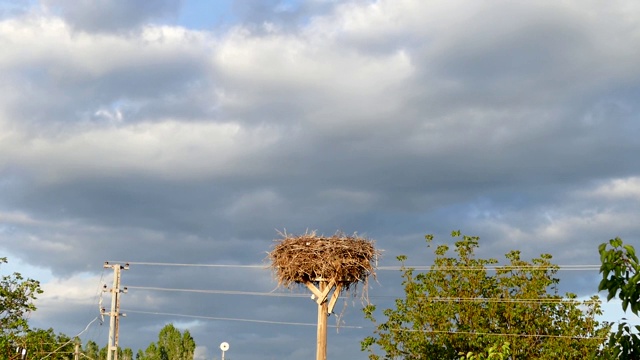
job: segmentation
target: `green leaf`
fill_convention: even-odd
[[[610,242],[613,247],[620,247],[623,243],[621,239],[617,237],[615,239],[611,239]]]
[[[601,291],[608,288],[608,281],[605,277],[605,279],[601,280],[598,287],[598,291]]]
[[[607,244],[605,243],[603,243],[599,245],[598,248],[599,253],[601,254],[605,251]]]
[[[635,251],[634,247],[628,244],[623,245],[623,247],[627,252],[629,256],[629,257],[636,258]]]

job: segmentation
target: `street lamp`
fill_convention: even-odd
[[[222,355],[221,359],[224,360],[225,358],[225,353],[228,349],[229,351],[229,344],[227,342],[223,342],[220,344],[220,348],[222,351]]]

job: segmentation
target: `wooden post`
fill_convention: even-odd
[[[317,346],[316,360],[326,360],[327,338],[327,328],[328,306],[326,299],[318,304]],[[319,288],[320,292],[324,292],[327,285],[326,281],[322,280],[319,283]]]
[[[312,281],[305,282],[305,284],[313,294],[311,298],[314,299],[318,306],[317,340],[316,360],[326,360],[327,344],[327,319],[333,309],[341,291],[342,285],[334,280],[327,281],[325,278],[318,278],[314,280],[319,284],[317,288]],[[328,296],[333,288],[334,291],[329,300]]]

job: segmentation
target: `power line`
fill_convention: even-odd
[[[581,300],[570,298],[494,298],[472,297],[424,297],[422,300],[433,302],[468,302],[491,303],[578,303],[580,304],[593,302],[590,300]],[[128,289],[174,292],[180,292],[227,295],[253,296],[309,298],[308,294],[300,294],[276,292],[252,292],[246,291],[224,290],[194,289],[168,288],[158,287],[128,286]],[[398,296],[369,296],[369,298],[398,298]]]
[[[149,290],[156,291],[179,292],[203,293],[208,294],[236,295],[256,296],[285,297],[308,298],[310,295],[302,294],[298,294],[277,292],[253,292],[245,291],[223,290],[192,289],[169,288],[155,287],[133,286],[127,286],[127,289]]]
[[[491,303],[523,303],[527,304],[529,303],[533,304],[562,303],[569,303],[582,304],[595,302],[592,300],[585,300],[581,301],[576,299],[566,298],[530,298],[526,299],[514,298],[485,298],[477,297],[473,298],[455,297],[425,297],[424,300],[431,302],[468,302]]]
[[[189,267],[203,267],[226,268],[257,268],[266,269],[269,267],[266,265],[250,264],[249,265],[229,264],[210,264],[188,263],[174,263],[152,262],[144,262],[108,261],[110,263],[114,262],[117,263],[125,263],[131,265],[161,266]]]
[[[540,338],[565,338],[579,340],[604,340],[608,338],[604,337],[596,337],[565,335],[539,334],[496,333],[478,332],[465,331],[443,330],[415,329],[389,329],[389,331],[400,332],[417,332],[436,333],[456,335],[498,336],[513,337]],[[288,322],[261,320],[250,319],[232,318],[214,317],[171,313],[129,310],[125,311],[129,313],[134,313],[152,315],[172,316],[221,321],[233,321],[257,323],[268,324],[301,326],[315,326],[318,324],[312,323]],[[328,325],[332,328],[363,329],[376,329],[375,327],[365,326],[342,326]]]
[[[375,269],[377,270],[406,270],[408,269],[424,271],[472,271],[519,270],[540,270],[551,269],[575,271],[594,270],[599,270],[601,265],[589,264],[584,265],[525,265],[521,266],[509,265],[499,265],[477,266],[438,266],[434,265],[430,266],[382,266]]]
[[[524,265],[520,266],[512,265],[498,265],[476,266],[438,266],[434,265],[424,266],[413,266],[409,265],[401,266],[379,266],[375,270],[385,271],[389,271],[411,269],[421,271],[437,271],[441,270],[452,271],[471,271],[476,270],[480,271],[491,270],[533,270],[554,269],[568,271],[576,271],[599,270],[602,265],[596,264],[573,264],[557,265],[552,264],[548,265]],[[229,268],[269,269],[270,265],[249,264],[245,265],[239,264],[212,264],[190,263],[143,262],[109,261],[109,263],[126,263],[132,265],[155,266],[192,267]]]
[[[65,346],[69,344],[89,329],[90,325],[94,323],[100,317],[96,317],[88,323],[86,327],[83,330],[73,337],[68,341],[52,352],[49,353],[44,357],[40,359],[43,360],[47,358],[53,354],[57,353],[57,351],[61,349]]]
[[[565,338],[579,340],[604,340],[608,339],[607,337],[585,336],[562,335],[542,334],[527,334],[505,333],[496,333],[478,332],[464,331],[442,330],[416,329],[399,329],[389,329],[389,331],[402,332],[421,332],[432,333],[455,334],[469,335],[488,336],[498,336],[517,337],[540,338]]]
[[[124,310],[128,313],[133,313],[153,315],[175,316],[182,317],[191,318],[212,320],[221,321],[229,321],[246,322],[268,324],[286,325],[305,326],[317,326],[316,323],[285,322],[279,321],[259,320],[251,319],[235,318],[215,317],[195,315],[179,314],[174,313],[154,312],[147,311],[129,310]],[[362,329],[362,326],[341,326],[329,325],[329,327],[338,328]]]

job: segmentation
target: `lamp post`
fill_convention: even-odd
[[[229,351],[229,344],[227,342],[223,342],[220,344],[220,348],[222,351],[222,355],[221,359],[224,360],[225,358],[225,353],[228,349]]]

